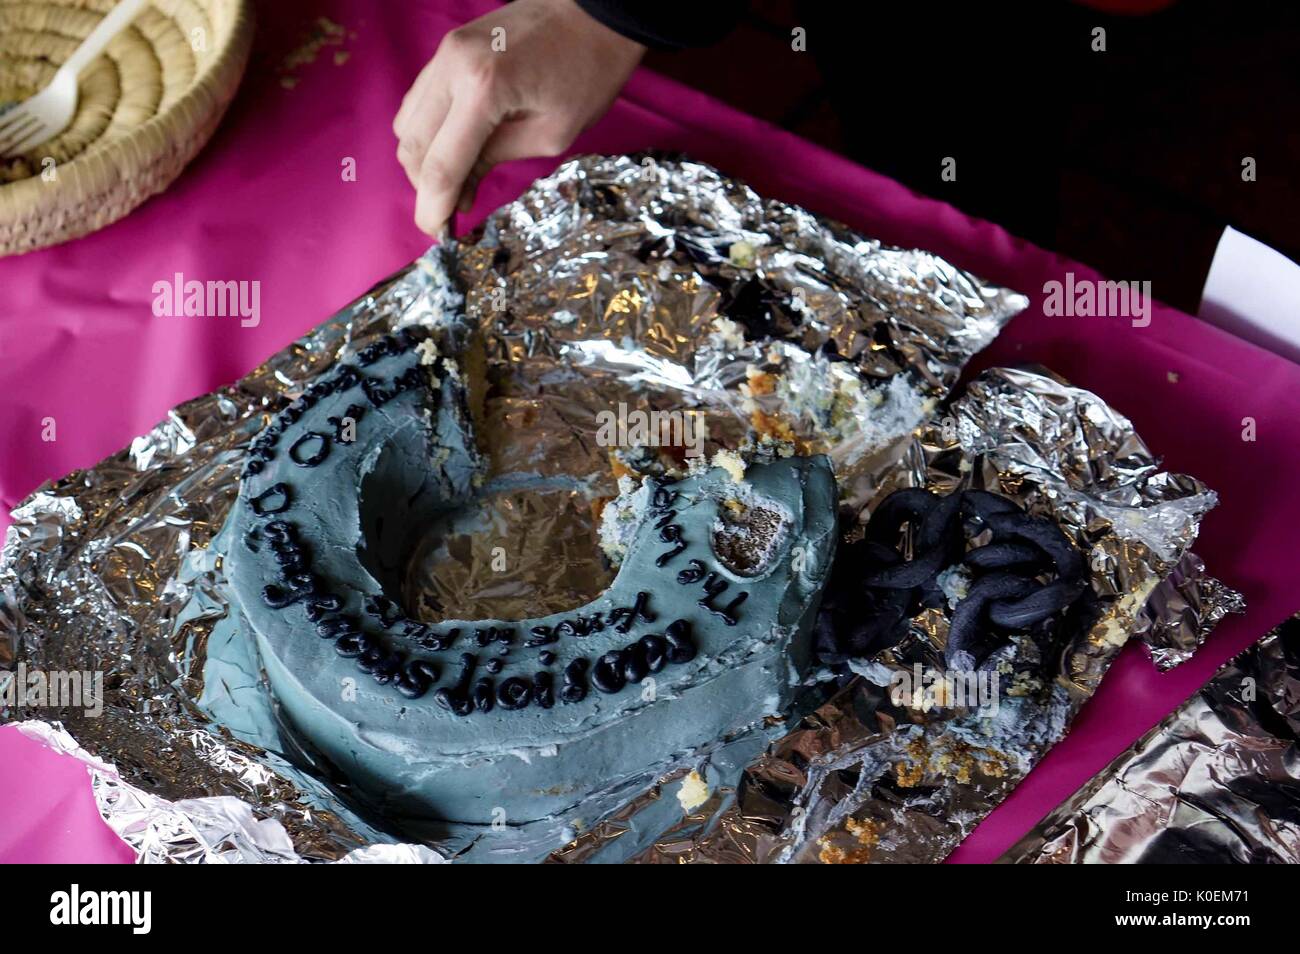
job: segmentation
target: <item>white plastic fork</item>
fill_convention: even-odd
[[[101,21],[57,71],[51,83],[31,97],[0,115],[0,157],[7,158],[23,154],[57,136],[70,124],[75,114],[78,100],[78,77],[82,70],[101,54],[113,38],[130,24],[150,0],[121,0]]]

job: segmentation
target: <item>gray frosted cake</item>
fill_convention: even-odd
[[[574,832],[554,822],[614,806],[627,780],[652,775],[787,708],[809,663],[811,627],[836,543],[836,485],[825,457],[790,457],[742,466],[696,467],[678,478],[647,477],[611,506],[619,568],[608,590],[587,605],[531,619],[414,619],[402,604],[401,583],[411,552],[432,529],[472,504],[483,488],[483,464],[476,445],[472,337],[451,321],[444,327],[399,330],[332,369],[275,418],[253,441],[240,492],[219,542],[241,643],[252,650],[284,724],[339,775],[386,826],[436,835],[450,826],[543,827],[523,857],[559,848]],[[515,473],[508,477],[524,487],[541,476]]]

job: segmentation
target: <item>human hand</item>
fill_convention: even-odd
[[[602,25],[569,0],[518,0],[447,34],[406,95],[392,126],[399,140],[397,156],[418,194],[415,221],[424,232],[436,236],[457,208],[466,212],[472,205],[478,183],[495,164],[519,158],[560,155],[578,135],[604,113],[642,57],[646,47]]]

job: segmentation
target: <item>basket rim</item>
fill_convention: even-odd
[[[218,49],[175,102],[123,136],[97,148],[93,148],[56,167],[60,171],[57,184],[44,181],[39,173],[0,186],[0,229],[18,235],[54,216],[52,235],[61,240],[66,230],[61,220],[74,208],[121,191],[131,207],[158,191],[156,175],[168,153],[185,156],[183,166],[206,141],[237,89],[251,49],[253,19],[250,0],[224,0],[233,10],[227,26],[215,39]],[[29,232],[19,245],[35,249]],[[135,170],[146,175],[143,182],[138,175],[123,175]],[[0,256],[7,243],[0,239]]]

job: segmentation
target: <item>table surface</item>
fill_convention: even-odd
[[[412,221],[413,195],[395,159],[390,123],[405,89],[445,31],[493,6],[485,0],[378,4],[357,0],[322,0],[310,11],[262,1],[255,58],[239,95],[214,139],[173,187],[109,229],[61,247],[0,262],[0,500],[6,512],[44,481],[99,461],[154,425],[171,407],[240,377],[427,247]],[[1213,573],[1246,595],[1250,610],[1223,623],[1193,660],[1169,673],[1159,674],[1138,647],[1129,645],[1064,740],[954,854],[951,861],[990,861],[1208,678],[1219,665],[1300,607],[1290,536],[1300,527],[1300,497],[1291,488],[1300,466],[1300,367],[1172,309],[1156,305],[1150,325],[1136,329],[1125,319],[1045,317],[1041,310],[1044,282],[1065,276],[1096,277],[1092,270],[1042,249],[664,78],[641,71],[603,120],[581,137],[573,152],[678,149],[740,177],[764,194],[801,204],[890,243],[931,249],[965,269],[1028,294],[1033,303],[970,368],[1037,362],[1098,393],[1129,417],[1168,468],[1197,475],[1221,494],[1195,546]],[[129,856],[98,821],[82,770],[54,771],[51,758],[8,727],[0,736],[0,860],[122,861]],[[153,317],[152,286],[180,272],[188,279],[260,280],[262,319],[256,327],[241,327],[237,319]],[[553,168],[556,159],[510,163],[489,175],[461,232]],[[346,28],[339,45],[324,45],[313,63],[290,65],[318,13]],[[346,160],[356,160],[356,182],[340,175]],[[42,440],[42,428],[53,418],[57,440]],[[1255,440],[1243,440],[1247,418],[1254,421]]]

